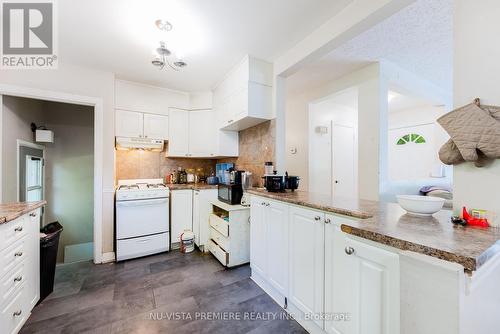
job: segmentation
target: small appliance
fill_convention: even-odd
[[[225,184],[219,183],[218,186],[218,199],[221,201],[230,205],[236,205],[241,203],[241,199],[243,195],[243,189],[241,184]]]
[[[300,177],[296,176],[289,176],[287,171],[285,174],[285,188],[290,190],[293,191],[299,187],[299,183]]]
[[[272,192],[281,192],[285,191],[285,176],[281,175],[267,175],[263,177],[264,179],[264,185],[267,191]]]
[[[243,194],[241,200],[241,205],[244,206],[250,206],[250,198],[246,192],[246,190],[250,188],[252,184],[251,181],[252,172],[245,172],[241,175],[242,177],[242,182]]]

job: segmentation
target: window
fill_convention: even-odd
[[[407,134],[401,137],[397,140],[396,145],[404,145],[408,143],[422,144],[427,142],[426,141],[425,138],[419,134],[411,133],[412,134]]]
[[[26,201],[38,201],[43,199],[43,159],[36,157],[30,156],[26,156]]]

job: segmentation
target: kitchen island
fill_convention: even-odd
[[[251,257],[252,279],[295,317],[310,333],[490,333],[499,328],[500,324],[491,307],[500,297],[497,281],[500,276],[500,233],[498,229],[454,226],[450,221],[451,211],[443,210],[430,217],[409,216],[398,204],[332,197],[302,191],[270,193],[263,189],[250,189],[251,198]]]
[[[38,301],[40,294],[40,277],[39,273],[40,259],[40,245],[39,236],[41,208],[46,204],[45,200],[36,202],[27,202],[4,204],[0,204],[0,333],[17,333],[29,317],[31,311]]]

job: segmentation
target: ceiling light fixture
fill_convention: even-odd
[[[182,68],[188,65],[184,60],[179,57],[175,60],[171,62],[168,57],[172,56],[172,51],[167,48],[166,42],[160,40],[160,46],[153,51],[153,56],[152,65],[160,68],[160,70],[164,68],[168,65],[171,68],[177,71]],[[155,21],[155,23],[159,30],[166,32],[170,32],[173,28],[172,24],[165,20],[159,19]]]

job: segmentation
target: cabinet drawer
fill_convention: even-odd
[[[26,216],[23,216],[18,218],[13,221],[7,222],[9,223],[0,224],[0,251],[10,246],[17,241],[27,234],[27,228],[26,224],[27,220],[28,220]]]
[[[223,250],[228,251],[229,251],[230,241],[230,239],[224,236],[216,230],[214,228],[210,228],[210,238],[218,244]]]
[[[25,285],[23,285],[16,293],[14,298],[12,298],[11,302],[4,306],[0,310],[0,332],[8,334],[17,333],[28,317],[29,313],[28,305],[26,301],[25,291]]]
[[[10,271],[23,261],[28,258],[28,254],[27,239],[29,238],[23,238],[17,242],[9,247],[0,252],[0,279],[3,279],[4,275]]]
[[[164,252],[169,250],[169,236],[168,232],[154,235],[147,236],[127,239],[117,241],[117,261],[120,261],[132,258],[138,257]]]
[[[8,273],[0,280],[0,306],[4,305],[11,300],[13,295],[17,288],[23,284],[26,280],[26,272],[25,261]]]
[[[227,222],[223,219],[214,214],[210,214],[210,226],[214,228],[216,231],[220,232],[223,236],[228,237],[229,237],[229,223]]]
[[[208,242],[208,248],[211,253],[225,266],[229,263],[229,254],[216,244],[210,239]]]

